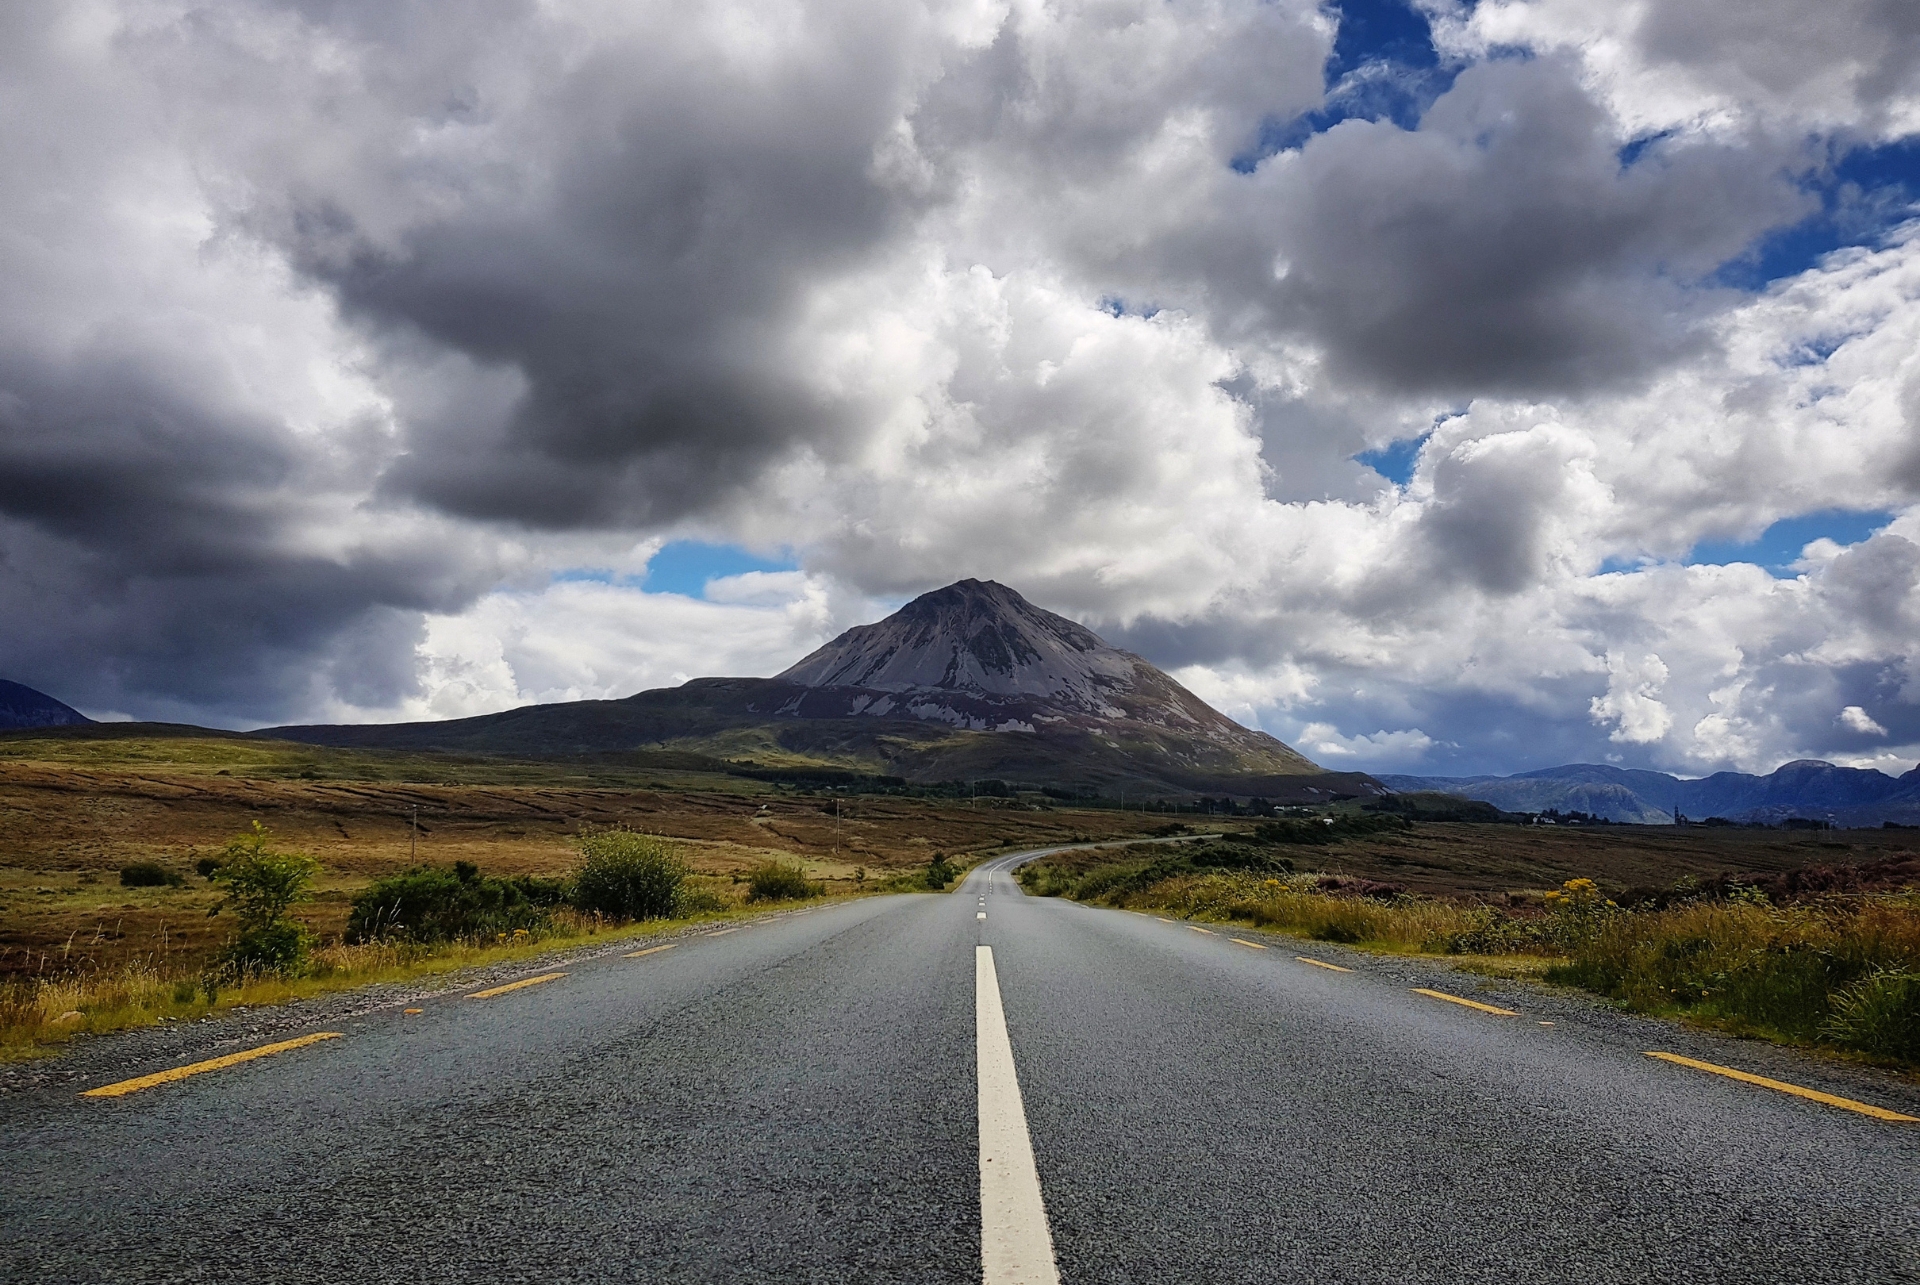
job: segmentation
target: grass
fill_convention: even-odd
[[[1019,876],[1030,891],[1197,920],[1231,922],[1379,952],[1451,956],[1470,972],[1575,985],[1638,1012],[1686,1019],[1738,1035],[1841,1050],[1886,1064],[1920,1069],[1920,891],[1834,895],[1776,904],[1752,891],[1729,898],[1696,899],[1654,910],[1628,911],[1609,902],[1591,880],[1575,879],[1543,896],[1544,912],[1517,915],[1493,906],[1409,895],[1355,896],[1321,891],[1327,875],[1184,869],[1181,862],[1137,851],[1114,858],[1034,864]]]
[[[1754,899],[1694,902],[1659,911],[1612,914],[1571,951],[1567,962],[1550,970],[1547,978],[1597,992],[1639,1011],[1686,1016],[1726,1030],[1798,1044],[1829,1043],[1885,1059],[1920,1065],[1920,987],[1904,980],[1920,973],[1920,892],[1834,897],[1778,906]]]
[[[0,983],[0,1064],[53,1054],[76,1033],[99,1034],[201,1017],[233,1009],[275,1005],[374,984],[417,981],[488,966],[525,960],[590,944],[666,934],[694,924],[761,913],[761,907],[736,906],[686,917],[617,924],[562,908],[543,927],[495,937],[426,944],[408,942],[330,943],[313,951],[311,969],[302,977],[255,976],[208,994],[199,971],[159,958],[134,959],[110,968],[45,979]]]
[[[155,953],[92,968],[86,964],[57,975],[0,981],[0,1065],[50,1055],[78,1033],[102,1034],[169,1022],[186,1021],[229,1010],[274,1005],[374,984],[418,981],[487,966],[526,960],[592,943],[667,934],[695,924],[758,915],[769,909],[765,901],[799,897],[830,903],[889,893],[928,891],[923,870],[840,887],[806,879],[803,865],[780,862],[780,889],[754,897],[752,881],[691,874],[685,878],[679,905],[696,908],[672,917],[623,922],[565,907],[554,908],[540,926],[487,937],[434,942],[384,941],[351,944],[335,939],[313,950],[309,969],[301,977],[255,976],[207,990],[204,952]],[[971,862],[955,866],[961,874]]]

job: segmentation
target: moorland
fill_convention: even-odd
[[[1805,871],[1914,872],[1920,831],[1606,825],[1572,826],[1383,816],[1365,799],[1294,812],[1291,840],[1259,816],[1199,814],[1196,802],[1127,807],[1011,788],[927,788],[825,767],[772,769],[685,753],[648,751],[540,759],[316,746],[184,727],[101,725],[0,734],[0,980],[37,1047],[63,1034],[53,1019],[85,1012],[74,1029],[102,1030],[210,1008],[215,996],[193,988],[234,932],[230,916],[211,914],[224,894],[204,873],[237,835],[260,823],[279,847],[317,861],[310,897],[294,910],[342,986],[420,963],[341,943],[355,895],[412,866],[468,867],[498,878],[562,879],[576,866],[583,836],[620,829],[671,839],[708,914],[746,910],[753,870],[778,861],[803,872],[808,897],[927,889],[917,872],[1010,849],[1207,832],[1225,837],[1183,867],[1163,850],[1092,849],[1051,859],[1028,875],[1029,889],[1199,917],[1218,915],[1390,949],[1505,957],[1507,970],[1559,978],[1657,1010],[1671,998],[1640,987],[1655,965],[1591,963],[1581,976],[1563,972],[1578,952],[1541,925],[1565,924],[1565,888],[1588,879],[1602,901],[1670,915],[1691,898],[1736,898],[1755,957],[1833,958],[1833,949],[1806,937],[1754,936],[1765,888],[1794,903]],[[1300,841],[1298,830],[1341,819],[1332,841]],[[1230,867],[1253,851],[1262,870],[1210,867],[1209,849]],[[129,887],[122,874],[134,865],[163,875]],[[1852,889],[1853,900],[1894,893],[1893,884]],[[556,935],[577,936],[581,920],[561,918]],[[1824,998],[1800,1022],[1826,1021]]]

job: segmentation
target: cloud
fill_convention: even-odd
[[[1608,738],[1616,743],[1643,744],[1660,741],[1672,725],[1672,714],[1657,697],[1670,673],[1657,654],[1649,654],[1636,661],[1614,652],[1607,655],[1609,681],[1606,695],[1593,698],[1590,708],[1594,721],[1615,723],[1615,729]]]
[[[1412,132],[1385,121],[1346,121],[1262,167],[1280,232],[1269,277],[1275,323],[1297,326],[1325,347],[1335,374],[1429,394],[1570,391],[1628,380],[1697,353],[1704,341],[1696,325],[1724,303],[1714,292],[1688,289],[1768,228],[1794,221],[1811,207],[1766,157],[1704,139],[1671,146],[1654,162],[1622,169],[1617,124],[1560,60],[1491,63],[1465,70]]]
[[[1576,52],[1604,101],[1640,132],[1700,124],[1731,132],[1760,125],[1794,132],[1843,128],[1881,136],[1900,136],[1920,127],[1920,19],[1899,0],[1844,0],[1815,4],[1799,0],[1763,0],[1728,6],[1709,0],[1665,0],[1659,5],[1619,5],[1597,0],[1497,0],[1475,5],[1440,3],[1439,38],[1457,56],[1473,56],[1500,47]]]
[[[1314,133],[1339,15],[1307,0],[1009,4],[723,3],[692,8],[589,3],[88,3],[9,10],[0,53],[0,669],[91,709],[232,724],[479,712],[524,700],[617,695],[705,671],[774,672],[836,630],[960,575],[995,576],[1173,669],[1206,698],[1344,765],[1479,770],[1609,756],[1694,772],[1809,754],[1876,763],[1919,743],[1920,224],[1895,204],[1862,202],[1854,243],[1759,289],[1734,289],[1725,273],[1809,213],[1835,156],[1917,130],[1912,20],[1877,0],[1813,7],[1425,2],[1446,71],[1420,119],[1354,116]],[[1897,515],[1867,541],[1811,541],[1790,573],[1685,564],[1699,542],[1750,539],[1779,519],[1836,510]],[[726,578],[699,603],[632,587],[669,539],[792,549],[802,570]],[[1392,486],[1351,457],[1421,439],[1412,479]]]
[[[1837,719],[1847,729],[1861,734],[1882,737],[1888,735],[1887,730],[1872,718],[1861,706],[1851,705],[1843,709]]]

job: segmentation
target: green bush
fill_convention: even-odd
[[[571,879],[572,902],[578,909],[619,919],[667,918],[674,913],[681,885],[689,870],[677,846],[662,838],[621,829],[591,832],[579,839],[580,859]]]
[[[256,821],[249,831],[228,842],[212,879],[224,889],[227,896],[208,913],[213,916],[230,909],[238,922],[238,933],[220,957],[222,965],[230,971],[297,973],[305,963],[310,947],[310,934],[290,914],[293,905],[310,897],[309,885],[320,864],[303,854],[274,850],[269,830]]]
[[[1908,1002],[1906,983],[1887,979],[1920,974],[1920,898],[1897,896],[1835,899],[1815,904],[1780,908],[1738,900],[1690,903],[1660,911],[1608,914],[1584,940],[1575,940],[1568,964],[1548,970],[1547,979],[1582,986],[1645,1011],[1684,1011],[1745,1030],[1801,1041],[1828,1040],[1866,1051],[1898,1046],[1901,1005]]]
[[[822,888],[806,878],[803,867],[797,863],[786,863],[770,859],[754,867],[748,874],[748,901],[805,899],[821,894]]]
[[[311,934],[296,920],[282,919],[242,931],[223,953],[220,960],[231,969],[241,973],[271,973],[294,975],[302,972],[311,948]]]
[[[936,854],[930,861],[925,874],[925,882],[927,887],[934,890],[942,890],[958,876],[959,870],[942,854]]]
[[[1536,953],[1545,948],[1545,935],[1537,924],[1517,919],[1491,907],[1481,906],[1465,911],[1465,924],[1443,934],[1434,944],[1442,953],[1492,955]]]
[[[123,887],[136,887],[181,886],[185,881],[184,876],[167,868],[157,861],[144,860],[130,863],[122,867],[119,873],[119,882]]]
[[[721,913],[731,908],[731,903],[719,894],[709,889],[696,889],[683,886],[677,894],[675,915],[679,917],[692,917],[700,915]]]
[[[564,887],[559,880],[484,877],[472,863],[458,862],[452,868],[420,865],[373,882],[353,899],[344,937],[352,944],[394,937],[424,943],[494,935],[543,926],[549,917],[549,908],[563,899]]]
[[[1874,973],[1841,992],[1832,1003],[1833,1014],[1824,1027],[1823,1036],[1838,1044],[1877,1057],[1920,1063],[1920,973],[1884,969]]]

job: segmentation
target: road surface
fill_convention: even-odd
[[[19,1281],[740,1281],[1037,1282],[1920,1281],[1920,1128],[1648,1055],[1660,1051],[1916,1116],[1920,1089],[1896,1079],[1620,1015],[1572,996],[1272,936],[1023,896],[1001,858],[976,869],[955,894],[866,899],[681,939],[669,949],[577,961],[480,999],[461,994],[314,1028],[290,1048],[106,1097],[52,1085],[0,1098],[0,1275]],[[213,1052],[246,1054],[265,1041],[241,1039]]]

